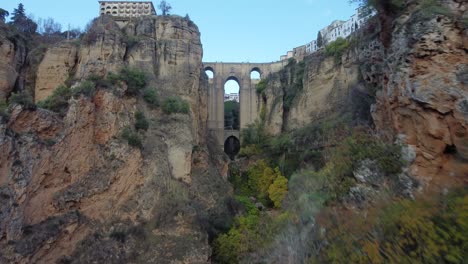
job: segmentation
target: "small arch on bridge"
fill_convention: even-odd
[[[253,67],[250,73],[250,78],[254,80],[257,80],[261,79],[261,72],[259,68],[258,67],[254,67],[254,69]]]
[[[213,79],[215,75],[215,72],[213,68],[211,67],[206,67],[205,70],[205,72],[209,79]]]
[[[224,143],[224,152],[232,159],[230,160],[234,160],[235,156],[239,153],[240,149],[240,140],[236,137],[233,135],[227,138]]]
[[[225,84],[224,83],[224,88],[225,94],[237,93],[238,95],[240,92],[240,82],[237,77],[231,76],[227,78]]]

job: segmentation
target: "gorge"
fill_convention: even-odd
[[[130,18],[124,26],[106,14],[97,18],[81,38],[39,45],[38,40],[0,20],[0,218],[0,263],[393,263],[462,263],[467,258],[468,206],[468,43],[467,2],[462,0],[418,1],[407,0],[395,11],[381,10],[363,27],[346,39],[339,39],[313,54],[269,64],[239,64],[204,62],[199,28],[189,19],[173,15]],[[226,135],[224,125],[223,84],[234,77],[240,84],[240,133]],[[232,162],[223,151],[223,144],[232,135],[241,140],[240,154]],[[261,72],[261,80],[250,80],[252,69]],[[213,79],[204,74],[207,69],[214,72]]]

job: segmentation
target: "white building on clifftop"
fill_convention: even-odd
[[[346,38],[365,24],[369,18],[373,16],[376,13],[367,8],[360,7],[356,9],[356,13],[351,16],[349,20],[345,21],[340,20],[336,20],[326,27],[320,30],[320,34],[322,35],[322,45],[325,45],[339,38]],[[303,57],[304,53],[301,46],[290,51],[285,55],[281,56],[280,60],[285,60],[291,58],[299,58]],[[305,53],[308,54],[313,53],[321,48],[318,44],[317,40],[313,40],[305,45]]]
[[[150,1],[134,1],[136,2],[130,1],[99,1],[100,9],[100,15],[109,15],[119,17],[124,17],[128,18],[133,17],[156,15],[156,11],[152,2]]]

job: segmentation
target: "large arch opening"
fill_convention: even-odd
[[[238,79],[234,77],[229,77],[225,83],[224,88],[224,122],[225,130],[240,130],[240,87]]]
[[[205,70],[205,72],[209,79],[214,79],[214,77],[215,73],[213,68],[211,67],[206,67]]]
[[[250,74],[250,78],[253,80],[260,80],[261,78],[261,72],[259,68],[257,67],[256,67],[252,69]]]
[[[240,141],[237,137],[233,136],[231,136],[227,138],[224,143],[224,152],[229,156],[231,160],[234,160],[235,156],[239,153],[240,149]]]

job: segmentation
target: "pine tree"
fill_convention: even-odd
[[[33,34],[35,33],[37,28],[37,24],[32,20],[26,16],[24,6],[21,2],[18,6],[18,8],[14,9],[13,13],[12,14],[12,22],[9,22],[13,25],[19,30],[25,33],[29,34]]]
[[[317,38],[317,48],[321,48],[323,45],[323,38],[321,33],[319,30]]]
[[[9,12],[1,8],[0,9],[0,21],[5,22],[5,18],[8,16],[9,16]]]
[[[18,8],[15,8],[12,14],[12,19],[13,23],[17,23],[26,18],[24,6],[21,2],[18,6]]]

